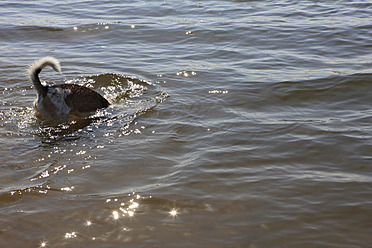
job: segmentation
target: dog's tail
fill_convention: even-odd
[[[43,68],[47,66],[51,66],[55,71],[61,73],[61,70],[59,62],[57,59],[48,56],[36,61],[30,66],[28,70],[28,74],[30,79],[34,85],[38,93],[41,94],[46,91],[46,86],[43,86],[39,78],[39,74],[42,70]]]

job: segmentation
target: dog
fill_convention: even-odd
[[[80,116],[85,113],[96,111],[97,109],[109,107],[110,102],[98,93],[86,87],[74,84],[47,85],[43,85],[39,79],[39,75],[43,68],[50,66],[57,72],[61,73],[61,68],[58,60],[48,56],[36,61],[29,67],[28,72],[29,77],[35,88],[37,93],[37,97],[33,104],[38,117],[49,119],[63,117],[67,117],[71,115]]]

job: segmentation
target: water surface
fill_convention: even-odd
[[[129,1],[95,1],[31,2],[0,2],[0,247],[266,247],[368,247],[371,242],[372,224],[372,200],[371,137],[372,105],[371,3],[347,1],[192,1]],[[48,68],[41,73],[41,79],[52,83],[75,83],[95,89],[113,103],[109,108],[97,111],[90,120],[82,123],[69,122],[52,126],[36,118],[32,106],[36,93],[27,78],[26,69],[34,60],[46,56],[53,56],[61,61],[63,76]]]

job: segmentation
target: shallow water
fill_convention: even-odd
[[[372,77],[371,26],[372,4],[367,2],[339,1],[314,2],[310,1],[182,1],[175,3],[164,1],[135,1],[125,3],[120,1],[0,2],[0,14],[0,247],[301,247],[368,247],[371,242],[372,225],[371,106]],[[61,61],[63,76],[46,67],[41,74],[41,79],[53,83],[76,83],[96,90],[114,103],[109,108],[97,111],[84,123],[67,122],[56,126],[37,119],[32,106],[36,93],[27,78],[26,69],[32,61],[45,56],[53,56]]]

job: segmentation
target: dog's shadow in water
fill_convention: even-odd
[[[60,117],[53,119],[38,119],[41,131],[40,135],[48,139],[52,138],[54,140],[60,138],[68,136],[75,136],[76,133],[95,123],[101,123],[106,121],[110,117],[100,116],[90,116],[84,117],[72,115],[66,117]]]

